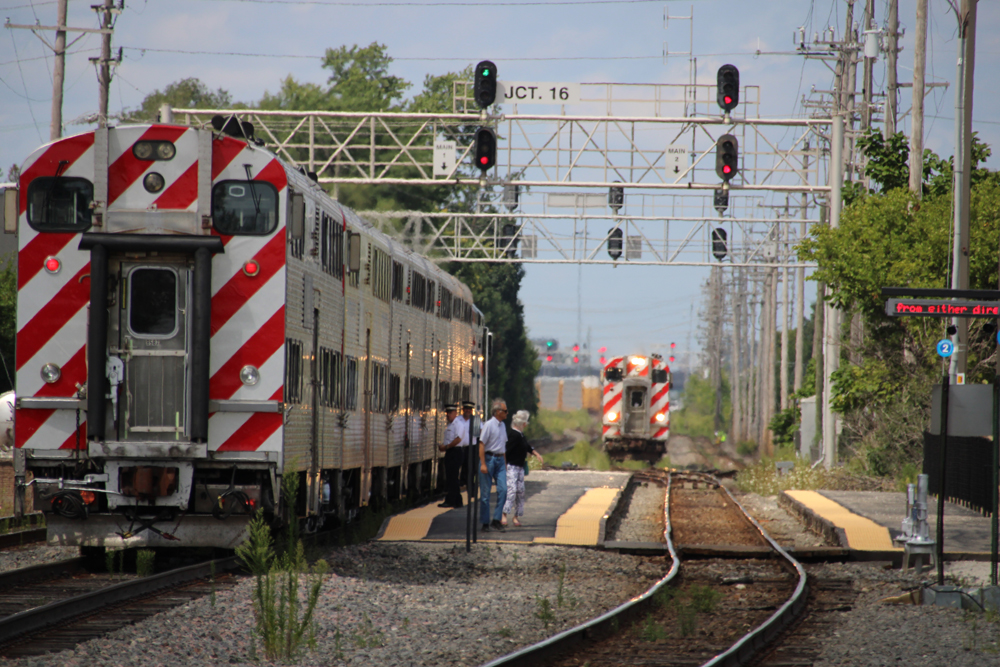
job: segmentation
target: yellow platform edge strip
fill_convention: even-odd
[[[559,517],[554,537],[535,537],[533,543],[589,546],[597,545],[600,534],[600,522],[619,492],[620,488],[593,488],[587,490],[575,504]]]
[[[893,544],[888,529],[867,518],[854,513],[838,503],[814,491],[798,490],[791,490],[784,492],[792,498],[813,510],[816,514],[844,530],[847,537],[849,548],[861,551],[903,551]]]
[[[452,508],[439,508],[435,502],[409,511],[391,518],[382,536],[377,541],[420,541],[426,537],[434,519]],[[462,492],[463,504],[467,504],[468,500],[466,492]]]

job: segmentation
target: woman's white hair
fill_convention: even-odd
[[[512,419],[512,424],[519,424],[526,425],[530,418],[530,413],[526,410],[520,410],[515,413]]]

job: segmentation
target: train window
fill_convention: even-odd
[[[271,233],[276,229],[278,221],[278,192],[274,185],[265,181],[241,180],[228,180],[217,183],[212,190],[212,205],[213,225],[220,234],[231,235],[263,235]]]
[[[426,301],[424,307],[424,311],[433,313],[435,311],[436,299],[436,282],[428,280],[427,284]]]
[[[605,377],[606,381],[613,382],[620,382],[623,377],[623,373],[621,368],[608,368],[605,372]]]
[[[439,317],[447,319],[451,319],[452,307],[452,296],[451,291],[443,287],[441,288],[440,303],[438,313]]]
[[[345,410],[357,410],[357,360],[351,357],[347,357],[345,390],[346,390],[344,405]]]
[[[344,232],[343,225],[324,212],[322,216],[320,237],[321,241],[320,249],[321,263],[324,271],[338,278],[342,277],[343,265],[343,246]]]
[[[654,383],[666,383],[668,380],[667,373],[667,369],[653,369],[651,376],[651,381]]]
[[[630,393],[630,403],[631,407],[643,407],[644,403],[645,396],[645,392],[642,390],[635,390]]]
[[[37,177],[28,185],[28,200],[27,221],[32,228],[41,232],[75,232],[88,230],[91,225],[94,188],[91,182],[83,178],[65,177]]]
[[[321,347],[319,355],[320,401],[323,406],[330,407],[340,407],[341,403],[340,389],[341,385],[341,357],[340,352]]]
[[[300,403],[302,398],[303,366],[303,360],[302,356],[303,344],[297,340],[288,338],[285,342],[285,370],[284,402],[291,404]]]
[[[443,406],[451,401],[451,386],[449,382],[445,381],[439,383],[438,400],[438,408],[443,409]]]
[[[130,272],[129,327],[132,333],[140,336],[161,337],[173,336],[177,328],[177,276],[172,270],[156,268],[138,268]]]
[[[385,251],[373,246],[368,246],[373,249],[371,266],[373,294],[377,298],[387,303],[390,299],[391,293],[392,263],[390,257]]]
[[[392,412],[398,410],[400,406],[400,376],[393,373],[389,375],[388,395],[388,411]]]
[[[423,309],[426,298],[426,280],[419,272],[413,272],[411,282],[411,297],[410,304],[415,308]]]
[[[404,268],[401,263],[394,261],[392,263],[392,284],[391,291],[392,299],[396,301],[402,301],[405,289],[404,284]]]

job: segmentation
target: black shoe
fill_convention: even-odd
[[[501,532],[505,531],[505,528],[499,520],[493,520],[490,525],[493,530],[496,530]]]
[[[489,532],[490,528],[490,524],[483,524],[481,528],[480,532]]]
[[[450,504],[446,502],[443,502],[439,504],[438,505],[439,508],[453,508],[457,506]]]

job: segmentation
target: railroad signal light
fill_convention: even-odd
[[[714,192],[714,208],[716,209],[720,216],[727,210],[729,203],[729,194],[728,190],[722,189],[716,189]]]
[[[623,244],[623,232],[621,228],[617,228],[609,231],[608,246],[608,254],[614,261],[620,258],[622,254]]]
[[[552,362],[553,360],[553,354],[552,356],[551,354],[546,356],[546,361],[548,362]]]
[[[572,360],[574,364],[579,363],[579,358],[578,356],[574,356],[572,359]]]
[[[727,244],[727,233],[725,229],[720,227],[712,230],[712,251],[714,256],[717,260],[722,261],[726,257],[728,249]]]
[[[606,351],[607,350],[606,346],[601,346],[598,351],[599,353],[603,355]]]
[[[601,365],[605,365],[606,363],[606,357],[602,356],[599,359]]]
[[[494,167],[496,162],[496,154],[497,142],[496,135],[492,129],[484,127],[480,127],[475,133],[474,146],[474,158],[475,164],[481,171],[485,172]]]
[[[497,70],[496,65],[489,60],[478,63],[475,69],[474,86],[474,98],[477,105],[481,108],[485,109],[494,103],[496,95],[497,83]]]
[[[558,344],[557,340],[553,339],[547,339],[546,342],[546,347],[548,351],[553,352],[558,349]]]
[[[675,361],[675,358],[672,354],[669,358],[669,362],[672,363]]]
[[[611,186],[609,189],[608,203],[610,208],[617,214],[624,203],[624,189],[620,186]],[[616,181],[614,182],[618,183],[621,181]]]
[[[727,183],[735,176],[738,171],[738,140],[734,135],[728,134],[720,136],[717,142],[716,167],[717,175]]]
[[[575,353],[579,352],[580,347],[578,344],[574,344],[572,348],[572,351]]]
[[[738,68],[731,64],[727,64],[720,67],[717,73],[717,100],[718,104],[727,114],[737,107],[739,103],[739,72]]]
[[[675,342],[671,342],[670,345],[670,349],[673,350],[676,348],[676,344]]]
[[[513,258],[516,256],[517,242],[516,233],[517,235],[517,229],[515,225],[511,224],[504,224],[502,228],[501,245],[504,250],[505,254],[508,258]]]

